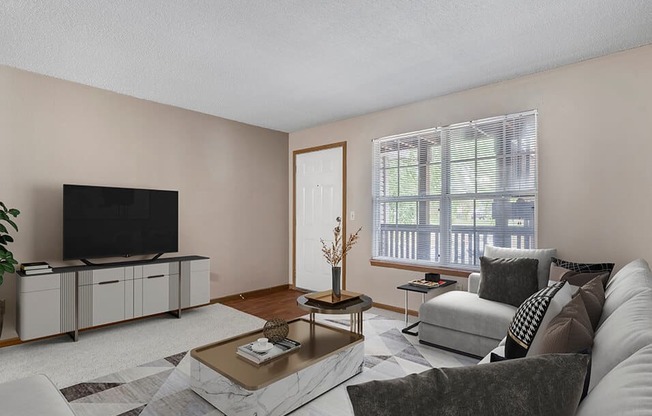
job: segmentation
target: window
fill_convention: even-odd
[[[486,244],[514,248],[536,248],[535,224],[537,185],[537,111],[507,115],[377,139],[373,143],[373,258],[377,260],[397,261],[426,266],[439,266],[470,269],[477,268]]]

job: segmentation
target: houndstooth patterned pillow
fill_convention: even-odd
[[[541,289],[526,299],[521,305],[517,311],[508,329],[508,335],[505,347],[505,358],[517,358],[524,357],[532,344],[550,304],[553,298],[566,282],[560,281],[548,287]]]

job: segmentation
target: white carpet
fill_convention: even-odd
[[[78,416],[224,416],[190,389],[190,354],[182,353],[170,357],[154,359],[137,367],[119,371],[63,389],[63,393]],[[363,371],[359,374],[291,413],[294,416],[354,416],[345,386],[372,380],[380,380],[399,377],[412,373],[418,373],[434,367],[452,367],[477,364],[477,360],[418,344],[416,337],[400,333],[404,323],[393,314],[381,311],[382,315],[374,313],[374,309],[364,313],[365,354]],[[349,316],[317,315],[320,321],[345,329],[349,328]]]
[[[168,315],[149,318],[98,329],[81,332],[78,342],[73,342],[69,336],[64,336],[8,347],[0,348],[0,383],[34,374],[45,374],[60,388],[137,366],[147,362],[181,352],[245,332],[261,328],[265,321],[253,316],[219,304],[183,311],[181,319]]]
[[[181,319],[165,315],[83,332],[76,343],[65,336],[0,349],[0,382],[35,374],[46,374],[64,393],[79,416],[165,415],[213,416],[222,414],[189,389],[190,367],[187,350],[263,327],[264,320],[222,305],[217,304],[183,312]],[[297,416],[351,415],[352,411],[345,386],[371,380],[394,378],[423,371],[433,367],[450,367],[476,364],[477,360],[418,344],[417,337],[402,334],[400,330],[403,326],[402,315],[372,308],[364,314],[365,362],[362,373],[293,412]],[[349,328],[348,316],[318,315],[319,320],[344,328]]]

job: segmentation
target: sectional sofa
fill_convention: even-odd
[[[586,416],[635,416],[652,415],[652,272],[645,260],[635,260],[624,267],[608,281],[601,313],[594,335],[590,354],[578,353],[529,354],[525,358],[503,360],[506,346],[501,342],[476,366],[434,369],[396,379],[373,381],[347,387],[355,415],[378,414],[388,416],[432,414],[525,415]],[[473,292],[461,292],[444,297],[447,307],[453,306],[457,300],[470,308],[457,304],[459,315],[483,317],[482,322],[487,321],[482,314],[494,307],[499,309],[488,315],[506,319],[488,331],[468,323],[463,329],[475,331],[474,334],[440,326],[443,322],[451,326],[455,318],[444,319],[441,315],[435,325],[425,322],[429,336],[442,329],[445,335],[436,337],[438,343],[445,343],[447,337],[454,337],[448,345],[464,346],[463,341],[471,341],[470,350],[478,352],[493,339],[499,337],[499,325],[505,325],[502,334],[506,334],[509,323],[504,324],[511,309],[501,309],[499,305],[474,301]],[[575,289],[567,282],[558,282],[553,288],[547,287],[540,292],[549,292],[562,287],[565,294]],[[526,310],[531,303],[529,298],[522,306]],[[577,302],[574,297],[568,304]],[[433,316],[421,316],[427,320]]]

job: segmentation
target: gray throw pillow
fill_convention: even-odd
[[[414,415],[439,415],[443,416],[472,415],[494,416],[515,415],[541,416],[545,415],[570,416],[575,414],[581,397],[589,360],[589,356],[582,354],[548,354],[533,357],[465,367],[449,368],[438,368],[392,380],[374,381],[347,387],[355,415],[395,416]]]
[[[512,258],[506,259],[484,257],[480,257],[481,267],[481,280],[478,295],[481,298],[495,301],[512,305],[517,307],[521,305],[523,301],[538,290],[538,279],[537,275],[538,263],[538,259],[522,258]]]

